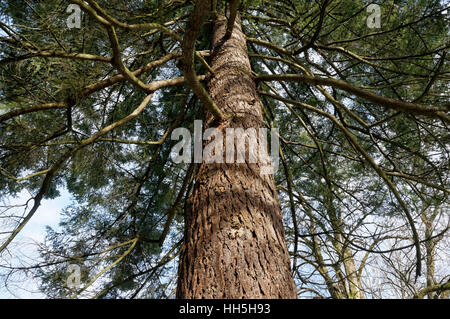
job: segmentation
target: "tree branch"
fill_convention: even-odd
[[[394,110],[432,117],[439,118],[450,124],[450,115],[446,114],[449,112],[449,108],[444,106],[440,107],[435,107],[400,101],[393,99],[384,97],[361,88],[352,85],[344,81],[330,78],[323,78],[306,75],[288,74],[280,75],[260,75],[255,77],[255,81],[284,81],[308,83],[309,84],[330,86],[353,94],[358,97],[363,98],[375,104]]]
[[[224,35],[225,40],[226,40],[230,39],[232,34],[237,16],[239,3],[239,0],[231,0],[230,3],[230,10],[229,8],[230,15],[228,19],[225,36]]]
[[[194,68],[195,48],[195,44],[199,31],[211,9],[211,1],[197,0],[193,11],[187,24],[185,35],[182,45],[183,51],[182,70],[185,76],[187,82],[195,94],[199,97],[205,108],[209,110],[215,117],[221,120],[226,118],[204,88],[200,83]]]

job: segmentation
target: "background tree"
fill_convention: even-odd
[[[195,80],[210,83],[216,74],[212,68],[213,26],[223,13],[232,22],[235,10],[239,13],[252,67],[251,74],[261,100],[265,126],[280,128],[280,168],[275,178],[298,297],[328,298],[447,297],[449,288],[448,226],[449,114],[449,3],[444,1],[379,1],[382,28],[369,28],[369,0],[278,1],[204,1],[210,5],[203,24],[189,24],[201,2],[193,1],[74,1],[48,0],[44,1],[3,1],[0,5],[0,196],[3,201],[0,219],[0,272],[5,286],[16,277],[29,274],[40,279],[42,291],[49,297],[166,298],[174,295],[177,279],[179,254],[185,249],[183,234],[187,212],[198,181],[199,165],[175,164],[170,157],[172,147],[171,132],[178,127],[193,129],[194,119],[221,115]],[[61,189],[67,189],[75,199],[65,210],[60,229],[48,229],[45,243],[38,246],[40,257],[32,262],[15,258],[18,232],[39,213],[40,201],[59,197]],[[82,287],[73,290],[66,286],[68,264],[82,266]],[[68,4],[78,4],[82,10],[81,29],[67,27]],[[21,207],[8,205],[8,200],[24,190],[30,193],[30,200]],[[185,46],[197,27],[191,47]]]

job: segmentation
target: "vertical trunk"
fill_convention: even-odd
[[[181,254],[177,294],[177,298],[296,298],[296,290],[292,275],[282,222],[280,207],[274,182],[273,175],[260,175],[262,162],[251,164],[247,162],[242,164],[202,164],[198,173],[190,207],[186,213],[185,249]],[[256,128],[264,127],[260,100],[252,77],[245,36],[241,30],[239,17],[237,18],[232,35],[228,40],[224,40],[227,23],[225,17],[219,17],[215,22],[213,38],[213,51],[211,65],[215,76],[209,81],[209,93],[222,112],[233,116],[218,125],[224,136],[227,128]],[[217,126],[210,117],[205,126]]]
[[[433,233],[433,224],[438,212],[436,208],[431,214],[424,206],[424,210],[421,215],[421,219],[425,226],[425,236],[428,240],[425,242],[426,254],[426,287],[429,288],[435,286],[436,284],[434,277],[435,273],[435,262],[434,258],[435,256],[435,248],[436,242],[432,239]],[[433,299],[435,295],[431,290],[427,295],[428,299]]]
[[[351,251],[348,247],[343,247],[344,268],[346,273],[346,279],[348,283],[349,299],[364,299],[364,293],[361,287],[361,283],[358,277],[354,259],[353,255]]]
[[[327,210],[334,236],[333,243],[334,248],[340,259],[335,268],[339,281],[338,285],[340,286],[343,297],[351,299],[360,299],[364,298],[364,294],[362,287],[356,268],[354,257],[352,252],[342,235],[344,232],[342,219],[339,213],[341,210],[339,206],[337,211],[333,203],[331,190],[326,195],[328,205]],[[342,273],[341,262],[344,267]]]

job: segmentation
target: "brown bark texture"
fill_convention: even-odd
[[[296,289],[291,270],[289,256],[284,234],[281,211],[273,176],[261,174],[262,162],[249,163],[248,150],[245,163],[235,163],[211,164],[202,163],[197,174],[195,187],[186,214],[185,245],[180,257],[179,275],[177,293],[177,298],[244,298],[248,299],[261,298],[296,298]],[[263,125],[262,106],[255,83],[251,75],[251,68],[247,50],[246,38],[241,29],[239,16],[237,19],[231,37],[226,40],[225,35],[227,21],[225,17],[219,16],[214,23],[212,56],[210,64],[214,73],[208,83],[208,90],[213,100],[224,114],[231,115],[218,124],[211,116],[207,116],[205,127],[219,127],[224,137],[224,151],[227,143],[226,128],[255,128],[257,132]],[[263,143],[259,134],[257,138],[258,144]]]

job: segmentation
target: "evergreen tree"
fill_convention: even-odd
[[[212,1],[163,0],[77,0],[5,1],[0,4],[0,196],[0,273],[4,287],[19,274],[30,274],[40,280],[40,290],[50,297],[141,298],[286,298],[447,297],[450,287],[448,265],[449,157],[449,4],[439,0],[416,1],[316,0],[242,0]],[[188,163],[173,161],[178,128],[186,128],[193,135],[201,119],[204,133],[213,128],[228,142],[230,129],[278,129],[266,142],[259,134],[255,139],[257,148],[279,156],[279,169],[267,174],[260,174],[266,163],[261,157],[252,162],[249,150],[243,163],[234,160],[215,163],[195,160],[195,148]],[[43,199],[56,199],[64,188],[75,198],[64,211],[59,229],[47,229],[46,241],[37,247],[40,258],[23,266],[11,261],[22,229],[39,213]],[[80,266],[81,286],[68,285],[70,264]],[[26,190],[31,198],[22,208],[6,203]],[[269,143],[277,137],[281,144]],[[250,137],[244,144],[250,149]]]

